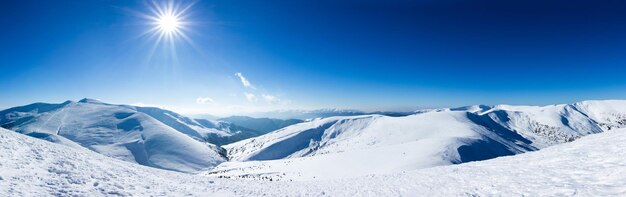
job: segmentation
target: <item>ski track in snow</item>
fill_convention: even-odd
[[[56,112],[52,113],[52,115],[46,119],[46,121],[41,125],[48,125],[49,121],[53,119],[60,114],[63,114],[63,116],[59,122],[60,122],[56,130],[56,135],[59,135],[59,133],[62,127],[65,123],[65,119],[67,115],[66,110],[68,108],[62,108],[58,111],[60,112]]]
[[[176,196],[364,196],[622,196],[626,195],[626,135],[626,129],[618,129],[585,137],[573,142],[549,147],[538,151],[484,161],[429,168],[399,173],[372,175],[363,177],[328,180],[296,181],[260,181],[220,179],[161,170],[138,165],[109,158],[88,150],[81,150],[28,137],[8,130],[0,129],[0,192],[0,196],[126,196],[130,195],[143,196],[155,195]]]
[[[62,109],[61,109],[63,114],[63,118],[62,116],[60,123],[61,122],[58,127],[56,131],[57,131],[56,134],[57,135],[59,135],[60,132],[62,127],[63,127],[64,124],[65,126],[65,121],[67,117],[67,114],[66,109],[68,108],[64,108]]]

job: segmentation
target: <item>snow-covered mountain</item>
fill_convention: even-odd
[[[152,167],[187,172],[195,172],[211,168],[226,160],[223,150],[219,147],[202,140],[207,134],[214,133],[221,135],[229,135],[222,130],[207,128],[201,126],[194,121],[163,110],[152,108],[142,108],[123,105],[106,104],[94,99],[84,99],[77,102],[69,101],[59,104],[53,104],[37,103],[8,109],[0,112],[0,126],[34,137],[62,144],[73,146],[77,144],[107,156]]]
[[[183,195],[188,196],[578,196],[623,196],[626,192],[626,159],[626,129],[615,129],[611,131],[585,137],[574,142],[553,146],[534,152],[484,161],[387,174],[380,174],[362,177],[331,180],[289,181],[265,181],[220,179],[156,169],[116,160],[85,150],[77,149],[32,138],[0,128],[0,196],[179,196]]]
[[[232,143],[241,140],[261,135],[268,132],[259,131],[254,127],[245,127],[234,124],[225,121],[219,120],[193,119],[176,113],[171,111],[153,107],[133,107],[138,111],[144,113],[173,128],[197,140],[207,142],[218,145],[222,145]]]
[[[193,119],[164,109],[107,104],[93,99],[84,99],[78,102],[70,101],[58,104],[37,103],[0,111],[0,126],[31,136],[72,147],[85,147],[108,156],[153,167],[186,172],[195,172],[210,169],[209,175],[235,177],[257,176],[278,178],[299,176],[295,179],[350,177],[372,174],[395,172],[482,160],[532,151],[574,140],[586,135],[626,126],[626,101],[586,101],[568,105],[528,106],[499,105],[495,106],[474,106],[425,110],[406,116],[365,115],[319,118],[286,127],[267,134],[224,121]],[[222,145],[227,144],[224,149],[213,144]],[[233,144],[227,143],[244,140]],[[232,161],[223,163],[228,158]]]
[[[568,105],[532,106],[520,106],[500,105],[491,107],[485,106],[474,106],[431,110],[404,117],[392,117],[377,115],[367,115],[318,119],[284,128],[268,134],[224,146],[231,161],[222,164],[208,174],[215,176],[244,177],[253,177],[257,176],[278,178],[287,177],[291,179],[330,178],[353,176],[385,172],[395,172],[442,165],[482,160],[537,150],[556,144],[572,141],[586,135],[626,126],[626,101],[586,101]]]

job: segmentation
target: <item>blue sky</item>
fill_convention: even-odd
[[[172,46],[158,41],[151,34],[140,36],[156,25],[142,15],[152,15],[153,4],[164,5],[165,1],[10,1],[2,1],[0,23],[0,99],[0,108],[38,102],[59,102],[89,97],[115,103],[157,105],[185,113],[227,114],[282,109],[306,109],[331,107],[370,110],[404,110],[422,107],[456,106],[476,104],[543,104],[568,103],[589,99],[626,99],[626,2],[614,1],[356,1],[176,1],[182,7],[192,5],[184,14],[182,32],[189,38],[174,37]],[[246,87],[242,78],[250,84]]]

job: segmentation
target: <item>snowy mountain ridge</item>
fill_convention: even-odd
[[[166,120],[155,113],[149,114],[141,112],[151,109],[120,105],[107,104],[97,100],[89,99],[84,99],[77,102],[69,101],[59,104],[51,104],[39,103],[8,109],[0,112],[0,126],[34,137],[76,147],[76,144],[107,156],[135,163],[158,168],[186,172],[196,172],[211,168],[226,160],[222,148],[201,140],[201,134],[221,131],[213,129],[200,130],[195,122],[175,116],[167,116],[171,122],[157,120]],[[161,114],[173,115],[165,111]],[[206,133],[192,132],[187,131],[202,131]],[[195,129],[191,130],[183,130],[190,127]]]
[[[216,120],[194,119],[166,110],[154,107],[142,107],[126,105],[108,104],[96,99],[85,98],[78,101],[67,101],[59,104],[37,103],[7,109],[0,111],[0,126],[9,129],[34,137],[73,147],[84,147],[108,156],[152,167],[193,173],[211,168],[226,160],[225,150],[215,145],[221,145],[267,133],[243,127],[228,122]],[[278,126],[283,127],[297,122],[292,121]]]
[[[573,141],[583,136],[626,126],[626,101],[616,100],[605,101],[585,101],[573,104],[541,106],[520,106],[500,105],[491,107],[485,106],[475,106],[434,110],[401,117],[393,117],[377,115],[367,115],[325,118],[290,126],[262,136],[245,140],[224,146],[228,151],[230,161],[222,164],[207,174],[211,176],[244,177],[270,177],[277,179],[288,177],[292,179],[333,178],[411,170],[435,166],[482,160],[533,151],[557,144]]]

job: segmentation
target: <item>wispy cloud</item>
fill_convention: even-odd
[[[275,104],[280,102],[281,100],[275,96],[267,94],[263,94],[262,97],[267,103],[271,104]]]
[[[287,100],[284,101],[277,96],[270,94],[263,89],[259,90],[257,90],[255,86],[251,84],[251,82],[240,72],[238,72],[234,74],[237,76],[241,82],[242,85],[247,88],[250,88],[251,90],[244,91],[243,94],[247,101],[253,103],[258,103],[260,99],[263,102],[271,105],[278,104],[286,104],[291,103]]]
[[[212,98],[208,97],[199,97],[196,99],[196,103],[199,104],[205,104],[212,103],[215,101]]]
[[[256,97],[257,96],[251,93],[243,92],[245,93],[243,93],[246,99],[250,102],[257,102],[258,100],[258,98]]]
[[[237,72],[239,73],[235,73],[235,77],[236,75],[240,80],[243,86],[248,88],[255,89],[256,89],[250,82],[250,81],[245,78],[242,74],[242,73]]]

